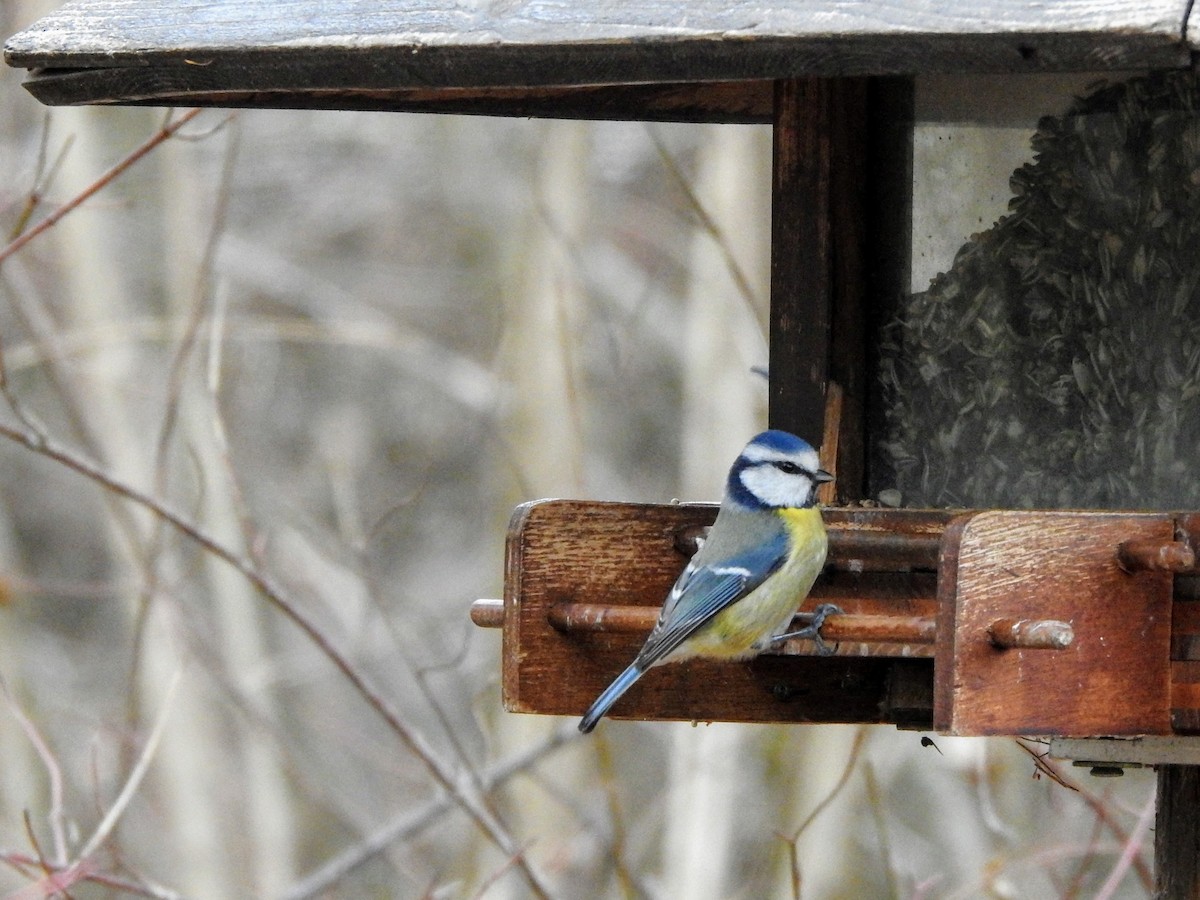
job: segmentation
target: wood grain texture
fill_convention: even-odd
[[[830,326],[834,287],[832,241],[833,216],[832,127],[838,82],[832,79],[782,79],[775,84],[772,176],[771,251],[768,417],[770,426],[798,434],[811,442],[817,442],[824,431],[830,350]],[[852,108],[846,114],[861,117],[862,109]]]
[[[5,48],[10,65],[39,70],[28,87],[46,103],[186,102],[186,96],[255,92],[284,106],[279,92],[589,85],[943,72],[1093,71],[1190,65],[1184,27],[1186,0],[1061,0],[1047,4],[1016,0],[927,4],[833,0],[770,7],[744,2],[548,4],[531,0],[494,4],[391,0],[291,0],[75,0],[11,38]]]
[[[503,689],[508,710],[577,716],[630,661],[646,635],[623,633],[563,634],[549,625],[549,610],[561,600],[658,608],[687,557],[676,549],[676,533],[714,520],[714,505],[670,506],[574,501],[544,501],[519,507],[510,527],[506,570]],[[615,708],[617,717],[744,721],[892,722],[929,725],[932,672],[928,646],[843,644],[833,658],[813,658],[809,642],[789,642],[789,654],[768,654],[745,663],[692,662],[653,669]],[[927,568],[929,540],[936,541],[949,516],[941,513],[886,510],[826,510],[831,539],[831,566],[805,605],[808,610],[820,602],[838,602],[847,612],[904,616],[934,615],[935,574]],[[916,555],[903,562],[896,546],[908,540]],[[893,537],[870,545],[870,538],[887,534]]]
[[[1179,734],[1200,734],[1200,577],[1193,573],[1176,575],[1172,611],[1171,646],[1171,721],[1173,730]],[[1176,539],[1181,541],[1195,553],[1200,547],[1200,515],[1193,513],[1181,513],[1176,519]]]
[[[1184,765],[1165,765],[1158,767],[1157,807],[1155,825],[1155,839],[1156,881],[1154,897],[1158,900],[1193,900],[1200,895],[1200,766]]]
[[[865,315],[868,260],[874,256],[867,237],[873,173],[895,171],[890,159],[873,159],[875,151],[886,157],[891,151],[868,141],[869,124],[877,111],[870,105],[870,79],[789,79],[776,82],[773,142],[769,424],[811,439],[822,433],[822,460],[837,479],[822,500],[858,501],[863,497],[866,393]]]
[[[1171,720],[1172,730],[1179,734],[1200,734],[1200,661],[1173,659],[1171,663]]]
[[[1193,658],[1200,621],[1200,600],[1172,599],[1173,575],[1164,571],[1125,572],[1118,564],[1117,547],[1125,540],[1169,542],[1177,529],[1169,514],[1001,511],[962,513],[854,508],[823,510],[830,537],[830,562],[803,608],[833,602],[854,616],[886,616],[903,625],[918,617],[937,617],[937,646],[842,643],[832,658],[816,658],[810,642],[792,641],[747,663],[692,662],[655,669],[617,705],[617,717],[776,722],[887,722],[960,734],[1037,734],[1079,736],[1196,733],[1200,728],[1200,660]],[[636,653],[666,592],[685,563],[690,542],[679,538],[711,523],[716,505],[672,506],[546,500],[518,508],[510,531],[504,619],[504,692],[506,707],[515,711],[578,715]],[[550,625],[550,610],[563,601],[645,609],[640,630],[562,633]],[[991,644],[989,626],[1004,619],[1063,619],[1075,630],[1067,649],[999,649]]]
[[[722,124],[769,124],[772,119],[772,81],[758,81],[530,87],[420,88],[316,88],[230,89],[195,78],[175,81],[170,71],[117,68],[35,75],[25,86],[44,102],[58,106],[60,96],[73,96],[78,92],[72,83],[84,79],[92,96],[83,102],[99,102],[133,106],[197,106],[201,107],[348,110],[590,120],[717,123]]]
[[[935,691],[935,727],[953,734],[1044,734],[1077,736],[1169,733],[1172,575],[1164,571],[1123,572],[1116,562],[1116,549],[1123,539],[1171,541],[1175,525],[1170,515],[1101,513],[991,511],[962,518],[947,528],[939,587],[940,618]],[[1061,619],[1072,624],[1076,638],[1065,650],[1004,650],[992,646],[987,635],[989,624],[1000,617]]]
[[[494,4],[417,0],[74,0],[14,38],[10,52],[25,54],[71,49],[104,58],[116,53],[139,54],[149,49],[184,51],[196,46],[321,48],[333,45],[352,48],[620,42],[627,41],[739,40],[874,35],[902,38],[912,34],[957,36],[994,34],[1151,36],[1179,40],[1187,7],[1185,0],[1146,0],[1136,4],[1118,0],[1057,0],[1052,4],[1013,0],[919,4],[865,0],[826,0],[769,6],[754,3],[695,0],[685,5],[654,2],[543,3],[530,0]]]

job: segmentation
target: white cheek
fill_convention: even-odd
[[[754,466],[741,471],[740,477],[744,486],[765,504],[774,507],[803,507],[811,501],[812,483],[807,476],[798,474],[788,475],[772,466]]]

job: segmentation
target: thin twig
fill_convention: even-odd
[[[472,900],[482,900],[493,885],[501,879],[503,875],[514,867],[519,865],[521,860],[525,854],[525,850],[523,849],[514,856],[505,861],[502,865],[489,875],[480,886],[473,896]]]
[[[68,858],[63,801],[63,778],[61,768],[51,749],[34,723],[23,711],[12,696],[6,681],[0,676],[0,687],[6,699],[10,710],[36,751],[46,770],[50,788],[50,808],[47,816],[54,847],[54,856],[53,863],[60,866],[65,864]]]
[[[223,161],[212,219],[193,287],[193,294],[182,339],[173,356],[168,374],[165,409],[158,437],[155,456],[156,487],[161,491],[167,476],[167,456],[170,442],[175,430],[183,391],[186,369],[198,342],[211,302],[212,272],[217,250],[227,222],[229,201],[239,145],[239,129],[230,130],[230,137]]]
[[[630,898],[637,896],[633,875],[628,866],[628,842],[623,813],[617,789],[620,778],[614,760],[608,730],[602,730],[593,741],[601,785],[604,792],[612,831],[611,848],[607,855],[611,861],[617,884],[623,897]]]
[[[856,764],[868,731],[865,727],[860,727],[857,732],[844,769],[838,781],[826,797],[812,810],[808,816],[789,838],[792,843],[796,843],[804,832],[823,811],[830,806],[847,784]]]
[[[168,717],[173,707],[174,697],[182,675],[182,667],[176,669],[168,685],[162,705],[155,722],[135,765],[131,771],[120,792],[93,833],[79,853],[80,860],[85,860],[98,850],[111,833],[139,787],[157,750]]]
[[[94,856],[111,834],[139,787],[157,750],[168,716],[173,706],[173,699],[183,670],[177,669],[170,681],[162,707],[138,759],[121,790],[80,852],[76,861],[68,864],[61,862],[53,866],[42,860],[43,877],[36,882],[8,895],[7,900],[27,900],[59,894],[67,894],[67,888],[76,883],[89,880],[103,881]],[[35,845],[40,860],[42,851]],[[139,888],[138,893],[146,893]]]
[[[172,354],[166,384],[163,413],[157,437],[153,459],[153,492],[164,496],[169,473],[168,453],[178,420],[187,364],[191,360],[207,310],[212,267],[219,239],[225,228],[230,188],[237,148],[237,130],[234,129],[225,153],[214,212],[191,294],[191,299],[177,347]],[[137,596],[132,659],[129,674],[130,689],[127,694],[126,717],[131,724],[140,718],[141,693],[135,689],[139,679],[147,627],[155,601],[159,594],[161,573],[157,564],[165,539],[163,522],[157,522],[146,540],[146,548],[142,556],[145,577]]]
[[[123,893],[160,900],[182,900],[182,895],[168,889],[145,882],[134,882],[108,874],[76,869],[73,875],[74,882],[86,881],[95,883]],[[14,852],[0,850],[0,861],[25,875],[25,869],[35,865],[37,861],[26,855]],[[15,893],[6,896],[4,900],[12,900],[29,896],[42,898],[54,892],[51,885],[32,885]],[[66,870],[58,870],[54,873],[60,877],[66,876]],[[31,895],[26,893],[33,888],[36,892]],[[47,891],[41,891],[42,887],[51,888]]]
[[[0,423],[0,436],[64,466],[108,490],[140,506],[237,571],[275,608],[300,629],[389,727],[405,747],[422,763],[435,782],[448,792],[487,837],[507,856],[516,856],[519,849],[508,830],[486,810],[481,798],[466,794],[464,781],[457,773],[442,764],[435,750],[427,744],[423,736],[405,723],[397,711],[354,664],[337,648],[319,626],[297,607],[278,584],[249,559],[238,554],[210,535],[199,526],[161,501],[116,478],[84,458],[56,444],[47,436]],[[519,865],[535,895],[544,899],[550,896],[522,856]]]
[[[425,828],[452,808],[452,801],[446,796],[428,803],[418,810],[401,814],[353,846],[346,849],[305,876],[281,894],[279,900],[306,900],[329,891],[336,883],[398,841],[407,840]],[[579,735],[574,725],[570,724],[560,729],[542,742],[519,753],[484,773],[482,780],[485,788],[490,791],[504,784],[513,777],[526,771],[559,748],[578,739]]]
[[[42,898],[62,896],[68,900],[72,900],[68,889],[73,885],[89,879],[97,874],[94,861],[84,860],[61,869],[49,867],[43,862],[44,870],[42,877],[36,881],[6,895],[5,900],[42,900]]]
[[[759,325],[758,332],[764,338],[757,310],[760,306],[749,277],[735,256],[730,242],[716,221],[707,211],[688,179],[655,130],[647,126],[647,131],[668,173],[682,191],[689,206],[697,218],[703,230],[708,233],[720,251],[736,287],[753,321]]]
[[[165,124],[153,135],[103,174],[84,190],[54,210],[35,225],[0,250],[0,265],[34,239],[57,224],[60,220],[115,180],[159,145],[170,138],[181,128],[197,116],[202,110],[197,108],[184,113],[179,119]]]
[[[885,804],[871,760],[865,760],[863,768],[867,799],[877,834],[879,844],[878,855],[885,874],[888,896],[897,897],[901,895],[893,853],[884,816]]]
[[[830,806],[847,784],[854,770],[868,731],[865,726],[858,729],[844,769],[838,781],[828,794],[818,803],[791,836],[779,835],[787,842],[788,847],[792,887],[794,900],[800,900],[802,879],[799,863],[798,843],[801,836],[819,815]]]
[[[211,409],[211,426],[217,454],[222,463],[226,481],[246,552],[253,557],[259,543],[257,531],[250,514],[244,490],[233,462],[231,448],[220,399],[225,340],[227,303],[224,291],[214,292],[211,318],[208,324],[208,352],[205,359],[205,384]]]
[[[1121,853],[1110,874],[1096,895],[1096,900],[1110,900],[1133,863],[1138,859],[1144,846],[1145,838],[1155,818],[1156,804],[1156,792],[1152,790],[1134,827],[1124,845]]]
[[[1070,879],[1059,893],[1061,900],[1073,900],[1080,895],[1090,867],[1089,862],[1095,858],[1096,853],[1094,851],[1082,857]],[[1094,817],[1092,829],[1088,839],[1089,846],[1095,848],[1099,846],[1101,835],[1105,828],[1103,821],[1098,817]]]
[[[26,835],[36,855],[44,880],[50,877],[54,867],[52,863],[47,859],[36,834],[29,811],[25,809],[22,817]]]
[[[1017,745],[1032,757],[1039,772],[1044,773],[1058,784],[1077,793],[1097,817],[1122,845],[1128,844],[1129,836],[1119,823],[1115,821],[1108,806],[1105,801],[1065,775],[1045,754],[1027,745],[1022,739],[1016,739]],[[1154,880],[1148,864],[1140,857],[1132,861],[1146,892],[1150,893],[1153,889]]]
[[[74,136],[69,136],[64,142],[53,162],[47,167],[50,126],[50,116],[48,111],[43,122],[43,126],[40,137],[37,159],[33,181],[22,208],[8,236],[8,240],[14,240],[24,231],[45,195],[45,193],[65,158],[74,140]]]

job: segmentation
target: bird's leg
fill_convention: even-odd
[[[799,630],[771,637],[771,643],[781,642],[790,639],[799,639],[812,640],[815,644],[818,655],[825,656],[833,654],[836,650],[836,645],[832,647],[825,643],[820,634],[820,630],[829,615],[843,615],[843,610],[835,604],[819,604],[811,613],[802,613],[798,615],[808,619],[809,624]]]

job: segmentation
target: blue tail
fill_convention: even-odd
[[[641,677],[645,670],[639,663],[635,662],[620,674],[601,695],[597,698],[586,712],[578,726],[580,731],[584,733],[591,732],[600,719],[625,692]]]

